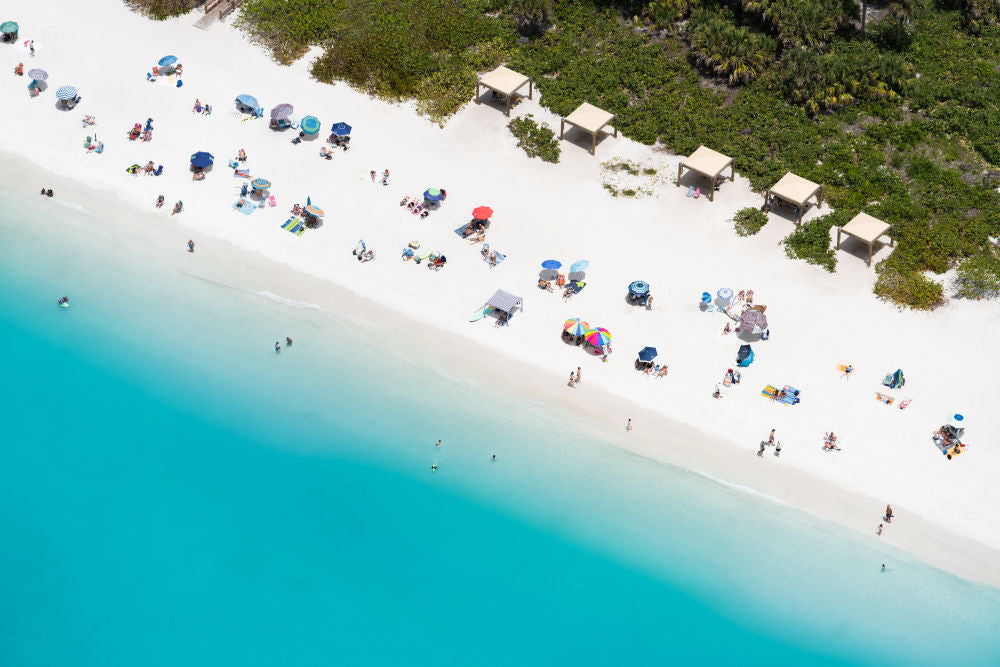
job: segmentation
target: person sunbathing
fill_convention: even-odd
[[[482,248],[480,252],[481,256],[485,258],[488,257],[489,253],[489,245],[485,243],[484,243]]]
[[[406,206],[409,201],[409,195],[407,195],[400,201],[399,206]]]
[[[489,256],[489,264],[491,268],[495,267],[498,261],[498,257],[496,251],[492,251]]]
[[[199,170],[194,173],[193,172],[192,179],[194,181],[200,181],[205,179],[205,173],[199,169]]]
[[[83,124],[87,126],[91,126],[96,123],[95,116],[88,114],[83,116]]]
[[[171,214],[172,215],[173,215],[180,212],[181,211],[183,206],[182,201],[179,200],[175,205]]]
[[[406,204],[407,209],[411,211],[418,205],[415,201],[411,201]]]
[[[238,158],[237,156],[238,161],[242,162],[246,162],[247,160],[247,156],[244,149],[240,148],[238,152]]]
[[[344,151],[348,150],[349,148],[350,136],[342,138],[341,142],[341,146]]]
[[[19,65],[15,66],[14,71],[15,75],[19,76],[23,76],[23,63],[19,63],[17,64]]]
[[[666,375],[668,371],[668,366],[664,364],[660,367],[658,372],[657,373],[656,377],[662,377]]]
[[[360,256],[360,262],[366,262],[370,261],[374,259],[375,255],[373,250],[368,250]]]
[[[164,203],[165,200],[163,195],[160,195],[157,199],[155,204],[156,208],[161,208]]]
[[[470,244],[475,244],[483,242],[485,239],[485,232],[480,232],[476,235],[469,238]]]
[[[193,109],[193,112],[201,113],[202,109],[202,105],[199,99],[196,98]]]
[[[575,293],[572,287],[570,286],[565,289],[563,293],[563,297],[564,301],[569,300],[574,294]]]
[[[36,84],[37,85],[32,86],[30,90],[30,97],[35,97],[39,95],[41,91],[40,87]],[[61,102],[65,102],[64,100]]]
[[[420,214],[420,218],[423,219],[429,216],[429,210],[426,210],[426,209]]]
[[[731,332],[731,328],[730,323],[727,322],[722,333],[724,334],[722,335],[727,335]]]
[[[644,374],[649,375],[651,375],[652,370],[654,365],[650,364],[646,364],[644,371]]]
[[[154,171],[155,167],[153,161],[149,161],[143,168],[144,173],[148,174],[149,173],[153,171]]]
[[[546,291],[553,292],[553,288],[549,281],[543,279],[539,279],[538,284],[539,289],[545,289]]]
[[[299,215],[301,212],[301,208],[299,204],[295,204],[291,209],[291,213],[295,215]]]

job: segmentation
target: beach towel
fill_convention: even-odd
[[[258,207],[257,204],[249,200],[245,200],[242,206],[239,207],[239,211],[247,215],[251,214]]]
[[[428,251],[424,254],[419,256],[416,256],[413,258],[418,265],[421,261],[422,261],[430,257],[432,253],[432,251]]]
[[[887,405],[892,405],[894,401],[894,398],[886,394],[881,393],[876,391],[876,398],[882,402]]]
[[[505,258],[504,254],[499,252],[495,252],[495,260],[493,266],[499,265]],[[490,264],[490,255],[493,253],[488,253],[483,259],[486,263]]]
[[[783,397],[780,392],[778,396],[775,400],[779,403],[786,405],[794,405],[800,402],[799,395],[800,391],[786,384],[782,391],[784,393]]]
[[[250,178],[250,173],[249,169],[236,169],[234,172],[234,176],[246,178]]]
[[[774,400],[778,397],[779,391],[775,386],[768,385],[762,390],[761,395],[769,398]]]
[[[291,217],[283,224],[280,226],[285,230],[300,236],[304,233],[305,229],[301,222],[301,220],[295,217]]]
[[[900,410],[905,410],[912,401],[912,399],[908,398],[900,402],[900,405],[898,406]]]

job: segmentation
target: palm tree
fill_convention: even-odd
[[[896,18],[898,22],[897,29],[897,46],[901,45],[905,23],[913,21],[920,8],[919,0],[890,0],[888,6],[889,14]]]

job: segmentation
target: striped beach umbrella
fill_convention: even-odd
[[[308,204],[304,210],[311,215],[318,217],[322,217],[325,215],[323,209],[317,206],[312,204]]]
[[[271,185],[270,181],[264,178],[255,178],[251,183],[252,187],[256,190],[264,190],[268,189]]]
[[[611,341],[611,337],[610,332],[603,328],[596,328],[586,332],[585,339],[592,345],[598,347],[602,347]]]
[[[168,55],[163,57],[158,61],[158,65],[164,67],[170,66],[177,62],[178,59],[172,55]]]
[[[630,284],[628,288],[630,293],[635,294],[633,295],[641,296],[649,293],[649,284],[643,281],[635,281]]]
[[[564,323],[564,330],[575,336],[583,336],[590,330],[590,326],[587,322],[583,321],[579,318],[571,318]]]
[[[43,81],[47,79],[49,74],[44,70],[35,68],[28,71],[28,76],[34,80],[39,81]]]
[[[286,119],[292,115],[293,111],[293,105],[286,103],[282,103],[273,108],[270,113],[271,119],[278,120]]]
[[[57,99],[62,100],[69,100],[74,99],[77,95],[77,89],[72,86],[62,86],[56,91],[56,95]]]
[[[321,127],[319,119],[314,116],[305,116],[300,122],[300,129],[307,134],[311,135],[318,133]]]

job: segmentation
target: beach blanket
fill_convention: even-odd
[[[799,390],[786,384],[782,391],[784,395],[780,394],[775,398],[776,402],[788,405],[793,405],[800,402],[799,393]]]
[[[887,394],[879,393],[881,392],[876,392],[876,398],[882,402],[887,405],[892,405],[894,401],[894,398]]]
[[[504,254],[499,252],[495,252],[495,261],[493,266],[499,265],[505,258]],[[490,253],[483,257],[484,262],[490,263]]]
[[[259,206],[251,200],[245,200],[243,204],[239,207],[239,211],[247,215],[251,214]]]
[[[773,400],[777,398],[779,391],[775,386],[768,385],[762,390],[761,395],[769,398]]]
[[[246,178],[250,178],[250,173],[249,169],[234,169],[234,176]]]
[[[285,230],[300,236],[304,233],[305,227],[302,225],[301,220],[295,217],[291,217],[283,224],[280,226]]]

